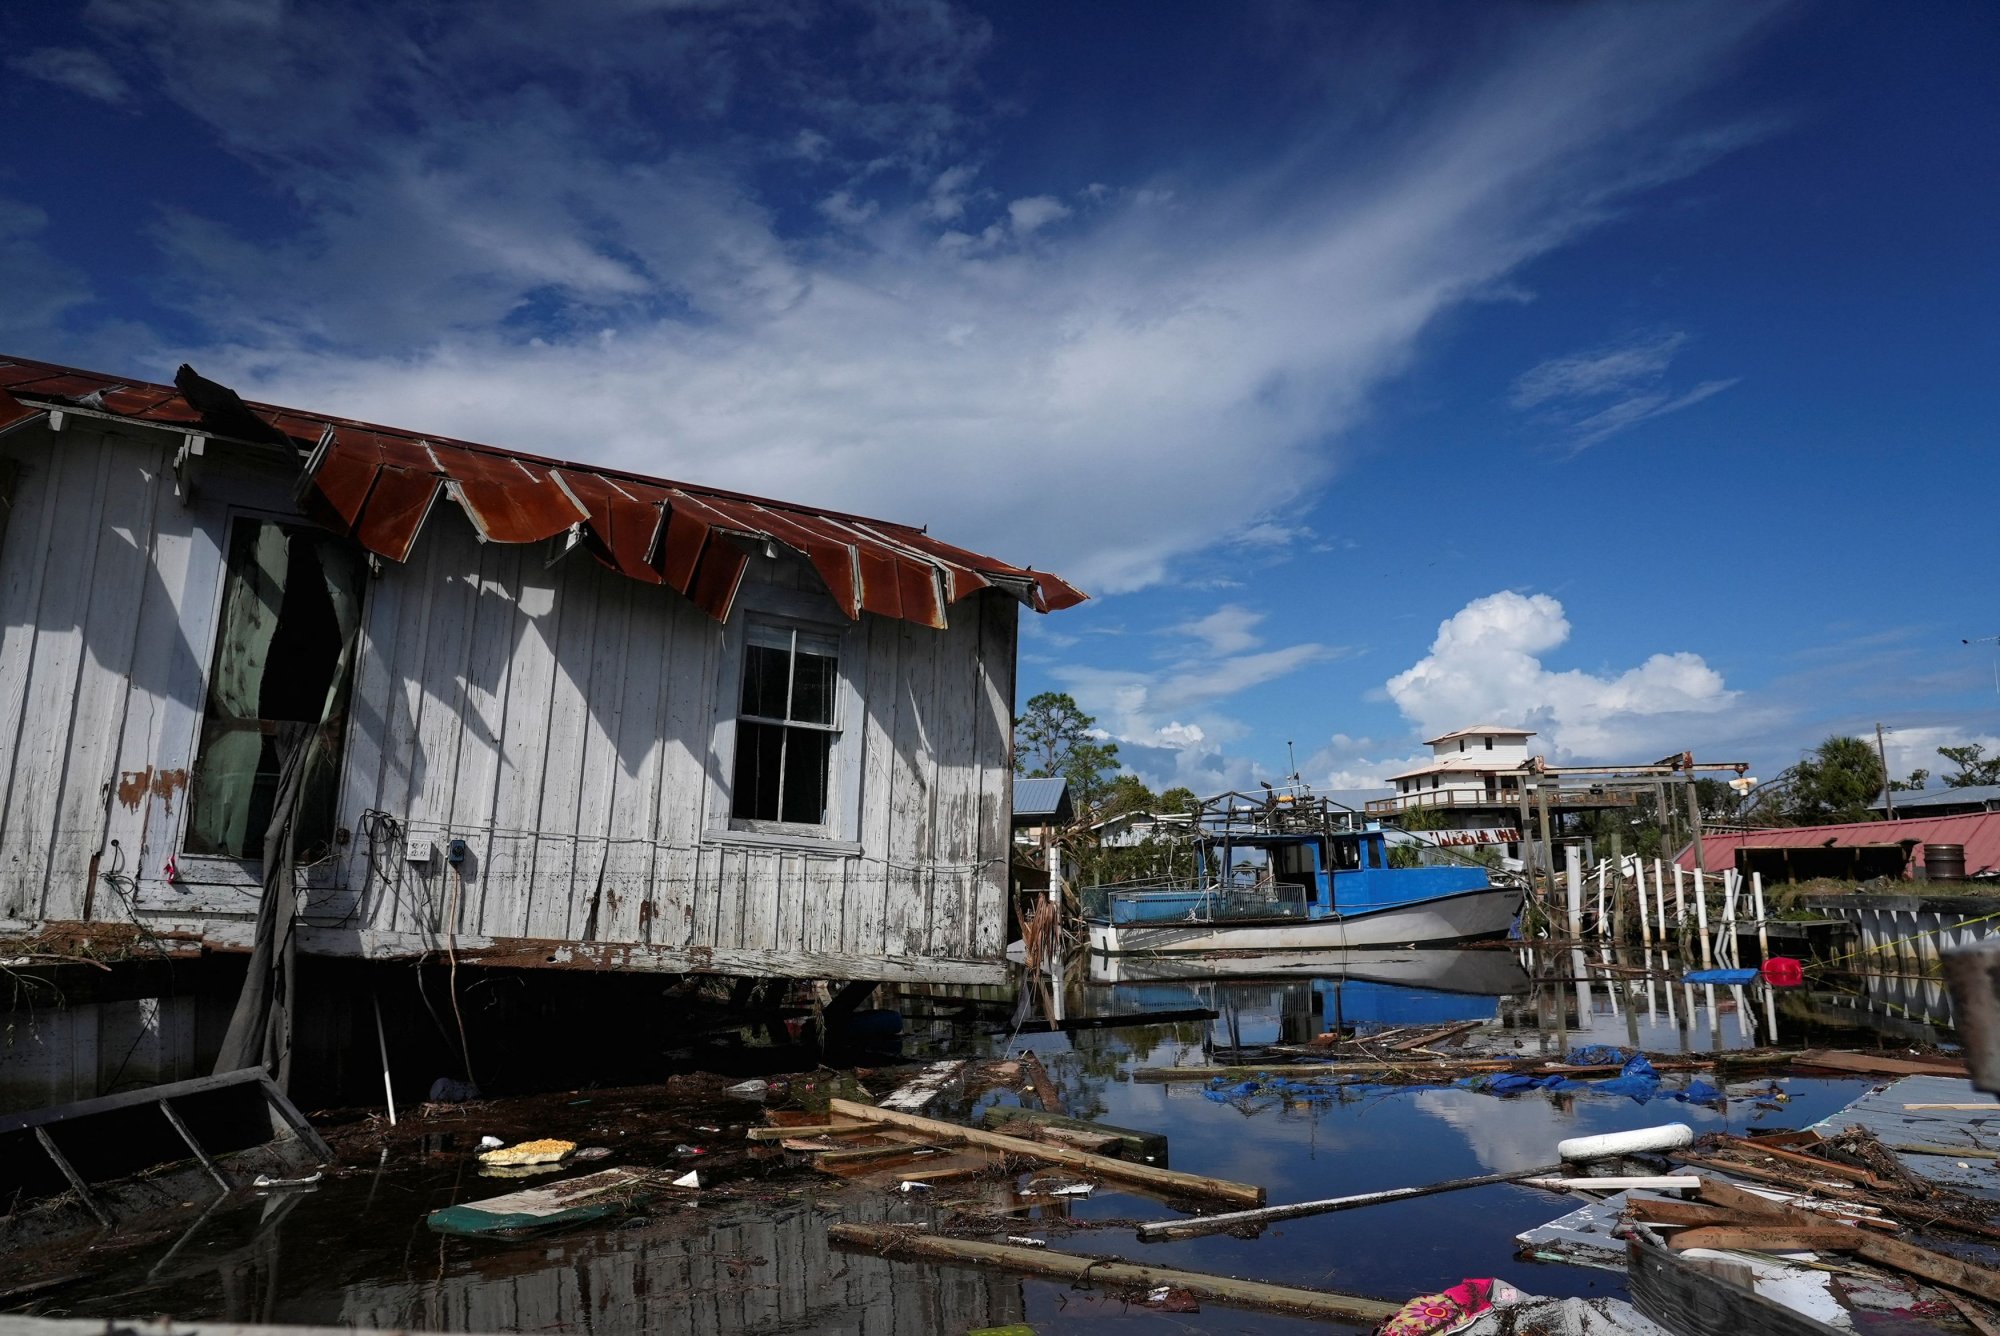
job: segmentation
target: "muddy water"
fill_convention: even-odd
[[[1301,1332],[1325,1326],[1211,1306],[1199,1314],[1155,1313],[1114,1294],[966,1269],[890,1262],[827,1248],[824,1226],[833,1218],[946,1223],[944,1195],[842,1185],[774,1161],[715,1163],[712,1186],[695,1205],[666,1204],[647,1217],[524,1243],[438,1237],[423,1224],[429,1210],[511,1189],[470,1174],[463,1145],[439,1155],[408,1139],[375,1154],[349,1148],[346,1169],[313,1191],[278,1195],[215,1215],[36,1298],[30,1310],[55,1316],[146,1316],[467,1331],[948,1334],[1024,1320],[1039,1332]],[[1804,1126],[1837,1111],[1866,1087],[1861,1079],[1745,1082],[1722,1107],[1539,1091],[1503,1098],[1463,1088],[1370,1090],[1341,1102],[1302,1104],[1267,1095],[1133,1080],[1135,1068],[1229,1061],[1269,1044],[1301,1042],[1336,1021],[1369,1025],[1486,1020],[1501,1052],[1559,1054],[1584,1044],[1640,1045],[1656,1055],[1771,1043],[1863,1043],[1884,1023],[1903,1041],[1942,1034],[1901,1001],[1893,1014],[1867,1009],[1865,986],[1814,994],[1692,989],[1591,976],[1579,987],[1567,962],[1533,967],[1560,980],[1532,984],[1526,971],[1450,958],[1398,976],[1287,971],[1275,978],[1066,980],[1048,999],[1069,1017],[1210,1008],[1213,1021],[980,1036],[944,1026],[912,1026],[912,1056],[1032,1049],[1042,1056],[1073,1113],[1169,1135],[1173,1168],[1265,1184],[1273,1203],[1344,1194],[1547,1163],[1561,1138],[1685,1120],[1698,1132]],[[1500,1276],[1529,1291],[1560,1295],[1623,1294],[1622,1275],[1515,1260],[1514,1234],[1564,1213],[1575,1203],[1532,1189],[1498,1186],[1279,1224],[1254,1237],[1139,1245],[1128,1226],[1057,1230],[1030,1214],[1018,1229],[1053,1246],[1401,1300],[1473,1276]],[[639,1133],[640,1105],[605,1099],[592,1130],[610,1137],[631,1126],[621,1161],[667,1163],[703,1113]],[[1063,1208],[1079,1224],[1163,1218],[1173,1210],[1149,1198],[1103,1187]]]

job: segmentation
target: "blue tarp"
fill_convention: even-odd
[[[1705,969],[1686,973],[1683,977],[1684,983],[1703,984],[1734,985],[1751,983],[1759,979],[1759,971],[1755,969]]]
[[[1581,1081],[1562,1074],[1507,1073],[1463,1078],[1448,1086],[1432,1084],[1386,1084],[1373,1082],[1299,1081],[1263,1072],[1251,1080],[1212,1079],[1202,1093],[1209,1100],[1223,1104],[1260,1095],[1291,1102],[1327,1103],[1385,1093],[1458,1088],[1505,1097],[1531,1090],[1626,1097],[1640,1103],[1661,1099],[1695,1103],[1720,1103],[1724,1094],[1706,1081],[1694,1079],[1681,1089],[1662,1089],[1659,1075],[1643,1054],[1626,1055],[1623,1050],[1607,1045],[1592,1045],[1571,1051],[1570,1060],[1575,1066],[1621,1065],[1617,1077]]]

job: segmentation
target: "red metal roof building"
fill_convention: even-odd
[[[1923,873],[1926,847],[1932,843],[1962,845],[1968,877],[2000,875],[2000,812],[1939,817],[1877,821],[1822,826],[1786,827],[1705,834],[1703,841],[1704,860],[1710,872],[1736,865],[1739,850],[1866,850],[1878,856],[1870,864],[1900,867],[1899,876],[1910,879]],[[1691,871],[1696,864],[1692,845],[1681,852],[1675,861]]]

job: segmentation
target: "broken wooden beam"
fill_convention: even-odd
[[[990,1267],[1031,1275],[1055,1277],[1119,1290],[1146,1291],[1165,1285],[1183,1289],[1204,1301],[1328,1319],[1346,1324],[1373,1325],[1400,1311],[1401,1305],[1355,1295],[1275,1285],[1223,1276],[1043,1249],[948,1238],[890,1227],[837,1223],[829,1226],[829,1239],[838,1246],[863,1249],[891,1258],[910,1257]]]
[[[1052,1114],[1063,1115],[1067,1112],[1059,1093],[1038,1056],[1031,1052],[1021,1052],[1019,1059],[1021,1069],[1027,1077],[1043,1109]]]
[[[1841,1251],[1848,1251],[1869,1261],[1966,1293],[1989,1303],[2000,1303],[2000,1276],[1939,1252],[1868,1230],[1852,1229],[1853,1238],[1842,1240]],[[1817,1226],[1814,1213],[1785,1203],[1774,1202],[1742,1188],[1704,1176],[1701,1198],[1769,1222]]]
[[[871,1124],[855,1121],[846,1121],[837,1123],[805,1124],[790,1126],[751,1127],[745,1131],[746,1138],[754,1141],[783,1140],[789,1138],[849,1134],[872,1131]]]
[[[920,1073],[884,1098],[881,1103],[882,1107],[915,1114],[920,1112],[936,1100],[943,1092],[965,1069],[969,1059],[937,1061],[924,1067]]]
[[[889,1123],[911,1130],[947,1137],[956,1136],[969,1143],[1036,1160],[1061,1164],[1084,1170],[1111,1181],[1131,1183],[1176,1195],[1261,1204],[1266,1198],[1262,1187],[1120,1160],[896,1111],[837,1098],[830,1101],[830,1111],[840,1116]]]
[[[980,1121],[987,1126],[1019,1122],[1042,1127],[1070,1129],[1115,1137],[1121,1145],[1120,1158],[1166,1167],[1169,1162],[1168,1140],[1165,1135],[1088,1121],[1044,1111],[1004,1105],[989,1105],[980,1112]]]
[[[1679,1231],[1666,1238],[1667,1246],[1678,1251],[1699,1248],[1717,1250],[1743,1250],[1773,1253],[1800,1252],[1818,1250],[1851,1250],[1859,1233],[1850,1226],[1834,1223],[1815,1225],[1767,1222],[1762,1224],[1727,1224],[1696,1226]]]

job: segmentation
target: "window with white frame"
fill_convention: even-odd
[[[751,826],[822,827],[828,821],[835,749],[839,739],[839,639],[834,635],[786,623],[753,621],[746,627],[736,725],[731,820]]]

